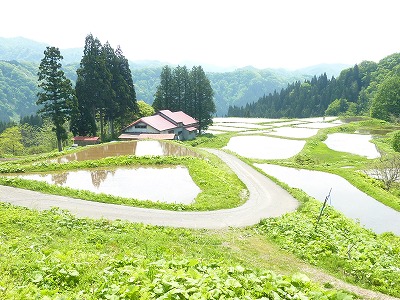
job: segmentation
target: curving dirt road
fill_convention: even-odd
[[[183,212],[141,208],[94,202],[60,196],[44,194],[37,192],[5,186],[0,186],[0,201],[39,210],[44,210],[56,207],[68,210],[78,217],[103,218],[114,220],[118,219],[155,225],[190,228],[196,228],[217,229],[229,227],[242,227],[256,224],[263,218],[278,216],[297,209],[298,203],[289,193],[236,157],[219,150],[206,149],[221,158],[237,175],[247,187],[249,191],[249,200],[238,208],[201,212]]]

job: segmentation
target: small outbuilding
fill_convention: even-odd
[[[182,111],[172,112],[169,110],[161,110],[152,116],[140,118],[123,129],[122,133],[119,137],[119,139],[141,139],[145,138],[158,139],[166,139],[189,140],[194,139],[197,134],[199,125],[197,120],[188,115]]]
[[[76,136],[72,138],[74,144],[75,144],[79,146],[84,146],[98,144],[100,143],[100,139],[99,137],[81,136]]]

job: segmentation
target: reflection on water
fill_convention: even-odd
[[[176,144],[159,141],[133,141],[131,142],[109,143],[98,146],[88,147],[81,151],[63,156],[51,161],[53,162],[64,163],[74,161],[95,160],[107,157],[127,155],[131,155],[142,156],[149,155],[184,156],[191,156],[200,157],[197,153],[189,149]]]
[[[331,205],[349,217],[355,220],[359,220],[361,224],[379,233],[390,231],[400,236],[400,213],[393,209],[384,205],[356,188],[347,181],[341,177],[333,174],[318,171],[314,171],[290,168],[267,164],[254,164],[268,174],[287,184],[292,187],[301,189],[309,195],[322,202],[323,202],[332,187],[331,200]]]
[[[290,140],[270,137],[262,136],[237,136],[231,138],[225,148],[234,152],[242,156],[247,158],[262,159],[284,159],[289,158],[299,153],[305,145],[305,141],[301,140]]]
[[[365,156],[370,159],[380,157],[380,155],[376,148],[375,144],[371,143],[372,136],[370,135],[353,134],[339,133],[335,133],[331,134],[328,134],[328,136],[324,143],[331,149],[337,151],[346,152],[359,155],[361,156]]]
[[[198,187],[193,181],[187,169],[180,166],[177,167],[166,167],[156,168],[152,167],[128,168],[118,168],[111,170],[86,170],[70,171],[48,174],[26,174],[17,176],[25,179],[36,180],[80,190],[86,190],[97,193],[101,193],[133,199],[157,201],[168,203],[177,203],[188,204],[192,203],[200,191]]]

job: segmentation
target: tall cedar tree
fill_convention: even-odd
[[[160,76],[160,82],[155,95],[155,99],[153,103],[153,108],[156,110],[168,109],[172,111],[181,110],[190,115],[199,121],[199,132],[204,131],[212,122],[212,117],[216,110],[215,104],[213,100],[214,93],[209,80],[206,75],[201,66],[196,66],[189,72],[185,66],[172,69],[168,66],[164,66]]]
[[[124,56],[120,47],[117,47],[113,57],[111,66],[109,68],[112,75],[112,88],[115,94],[115,98],[110,102],[115,104],[111,107],[107,105],[106,117],[110,123],[111,133],[114,138],[114,131],[115,133],[114,124],[114,120],[119,130],[120,129],[131,122],[132,116],[138,112],[138,108],[136,99],[136,95],[131,72],[128,61]]]
[[[53,130],[56,132],[58,150],[62,152],[62,141],[68,137],[64,126],[65,122],[69,119],[76,105],[76,97],[70,80],[66,78],[64,73],[61,69],[61,64],[60,62],[63,58],[58,48],[48,46],[44,52],[44,57],[40,63],[38,75],[38,85],[41,90],[38,94],[38,99],[36,104],[41,106],[38,112],[40,114],[51,119],[54,126]]]
[[[105,125],[109,122],[112,138],[115,134],[115,125],[117,125],[118,129],[130,122],[133,114],[137,112],[136,94],[134,88],[132,76],[128,61],[123,55],[122,50],[118,47],[115,52],[108,42],[103,47],[98,39],[94,39],[92,35],[87,35],[85,43],[84,55],[81,61],[80,67],[77,72],[78,75],[76,87],[76,91],[79,105],[79,111],[70,129],[76,134],[83,135],[96,135],[97,130],[96,119],[99,121],[101,138],[103,141],[105,136]]]
[[[114,93],[111,87],[111,83],[112,77],[111,73],[107,67],[105,53],[99,40],[94,38],[90,33],[85,40],[84,54],[80,63],[80,67],[77,71],[76,94],[78,101],[78,107],[79,113],[73,123],[71,129],[75,135],[88,135],[95,136],[97,132],[96,117],[100,122],[100,132],[102,140],[104,139],[104,119],[107,101],[114,98]]]
[[[155,95],[155,98],[153,103],[153,107],[156,111],[164,109],[169,109],[174,110],[173,105],[173,96],[172,92],[173,88],[173,82],[172,69],[168,66],[163,66],[160,76],[160,83],[157,88]]]
[[[210,82],[201,66],[194,66],[190,73],[190,87],[191,103],[190,107],[189,114],[199,121],[199,131],[201,132],[208,128],[208,126],[212,124],[212,117],[216,110],[215,104],[213,98],[214,93]]]

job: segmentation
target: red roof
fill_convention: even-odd
[[[186,114],[182,111],[172,112],[169,110],[161,110],[156,114],[151,116],[145,117],[139,118],[141,119],[135,121],[123,129],[124,131],[128,128],[132,127],[140,123],[144,123],[152,127],[158,131],[163,131],[172,129],[177,128],[179,123],[183,123],[183,126],[188,126],[192,125],[191,130],[188,131],[193,131],[192,127],[197,127],[198,121],[190,116]]]
[[[117,138],[122,139],[130,140],[135,139],[133,140],[142,139],[147,139],[166,140],[174,140],[175,138],[175,134],[133,134],[123,133]]]
[[[141,121],[149,125],[159,131],[162,131],[170,129],[176,128],[176,125],[159,115],[152,115],[154,116],[145,117],[141,118]]]
[[[150,126],[159,131],[161,131],[176,128],[176,125],[175,125],[161,116],[159,115],[152,115],[154,116],[143,117],[140,119],[132,123],[125,128],[127,128],[131,127],[137,124],[142,122]]]
[[[158,112],[166,116],[177,123],[183,123],[183,125],[188,125],[192,124],[197,123],[197,120],[188,115],[182,111],[172,112],[169,110],[162,110]]]
[[[99,137],[82,136],[81,136],[76,136],[72,138],[72,140],[77,141],[98,141],[99,139]]]

